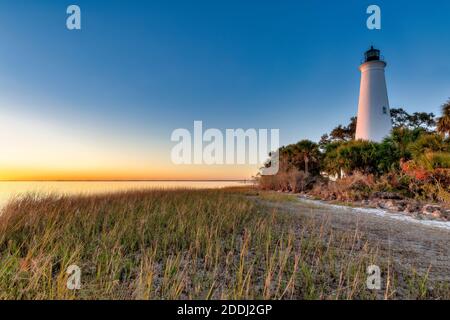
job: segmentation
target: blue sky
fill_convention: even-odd
[[[138,159],[145,149],[145,154],[158,153],[161,163],[168,160],[171,146],[170,135],[175,128],[192,128],[193,120],[203,120],[205,127],[223,128],[280,128],[281,145],[305,138],[316,140],[323,134],[356,114],[359,85],[358,66],[364,51],[372,44],[380,49],[388,63],[386,75],[391,107],[403,107],[409,111],[439,112],[439,107],[450,95],[450,18],[450,2],[446,1],[250,1],[94,1],[7,0],[0,2],[0,37],[3,41],[0,50],[0,114],[55,126],[55,133],[61,128],[68,135],[119,152],[128,152]],[[78,4],[82,11],[82,31],[70,31],[65,28],[66,9],[69,4]],[[366,28],[366,7],[371,4],[380,5],[382,12],[382,31],[371,31]]]

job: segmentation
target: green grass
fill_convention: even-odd
[[[138,191],[96,196],[43,197],[31,196],[15,200],[6,207],[0,217],[0,299],[317,299],[357,299],[396,298],[400,296],[392,284],[384,285],[382,290],[376,292],[366,289],[366,267],[371,264],[381,265],[384,275],[395,280],[395,272],[384,265],[377,255],[377,250],[363,240],[358,230],[339,232],[330,229],[325,222],[319,224],[315,221],[302,219],[258,205],[245,191],[231,190],[161,190]],[[66,284],[68,277],[65,270],[73,263],[81,268],[81,290],[68,290]],[[409,298],[423,297],[426,279],[414,278],[411,283],[413,295]],[[273,198],[265,194],[259,196]],[[275,201],[280,201],[278,194]]]

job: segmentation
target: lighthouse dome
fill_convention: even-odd
[[[365,62],[373,61],[377,61],[381,60],[380,51],[381,50],[375,49],[372,45],[371,48],[365,52]]]

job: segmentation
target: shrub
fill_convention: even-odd
[[[450,153],[446,152],[435,152],[433,153],[429,153],[427,156],[427,160],[428,160],[431,167],[431,168],[435,169],[442,168],[446,169],[450,169]]]
[[[297,170],[296,168],[292,168],[286,171],[281,169],[276,175],[270,176],[261,176],[257,178],[259,187],[263,190],[275,190],[291,192],[303,192],[311,188],[315,181],[316,181],[315,177],[310,174],[307,174],[303,171]]]
[[[367,199],[372,192],[375,180],[373,175],[367,175],[357,172],[350,176],[346,176],[336,181],[330,181],[326,183],[317,184],[311,191],[312,194],[323,199],[345,201],[351,201]]]
[[[412,155],[413,159],[419,159],[423,156],[431,152],[444,152],[448,151],[448,146],[445,142],[442,136],[435,134],[422,134],[416,141],[410,144],[408,148]]]
[[[358,171],[364,174],[372,174],[377,172],[377,144],[372,142],[364,141],[361,140],[357,141],[351,141],[343,144],[336,149],[336,159],[341,168],[346,174],[350,174],[356,171]]]

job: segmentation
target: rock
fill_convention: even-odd
[[[379,205],[379,207],[387,210],[396,212],[403,211],[403,210],[406,205],[406,203],[398,201],[390,200],[386,201],[379,201],[378,207]]]
[[[430,215],[435,218],[441,218],[441,211],[439,210],[435,210],[437,211],[433,211]]]
[[[400,202],[399,200],[400,211],[404,211],[407,206],[410,203],[406,200],[401,200]]]
[[[445,210],[441,212],[441,217],[446,220],[449,220],[450,218],[450,210]]]
[[[378,207],[379,202],[375,200],[370,200],[369,203],[369,207],[376,208]]]
[[[440,206],[439,205],[435,205],[427,204],[422,207],[422,209],[421,213],[424,215],[431,216],[431,217],[439,219],[448,220],[450,216],[450,211],[444,209]]]
[[[403,210],[408,213],[413,213],[420,212],[420,206],[416,203],[412,202],[408,202]]]
[[[392,211],[398,211],[398,206],[396,204],[393,200],[389,200],[384,203],[384,208],[385,208]]]
[[[396,200],[400,200],[404,199],[401,195],[396,193],[390,192],[374,192],[372,196],[376,198],[385,199]]]
[[[436,205],[427,204],[422,207],[422,213],[426,215],[434,215],[438,214],[435,212],[439,212],[439,216],[441,213],[441,207],[437,205]]]

